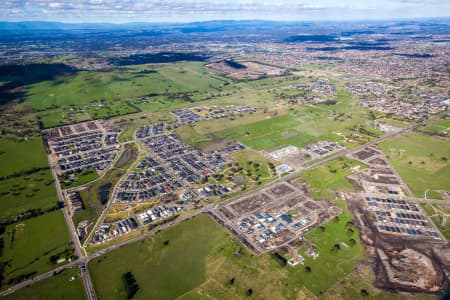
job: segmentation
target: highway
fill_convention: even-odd
[[[52,270],[20,283],[4,291],[0,292],[0,297],[10,294],[20,289],[52,276],[57,272],[74,267],[79,267],[81,271],[80,274],[86,293],[87,299],[92,300],[97,299],[87,266],[89,261],[116,249],[141,240],[155,233],[163,230],[203,213],[209,213],[219,217],[217,219],[224,220],[215,211],[215,209],[235,200],[248,196],[270,187],[284,181],[296,178],[300,174],[308,170],[313,169],[336,159],[360,151],[366,147],[374,145],[385,140],[411,131],[422,125],[424,121],[399,131],[387,134],[356,148],[343,150],[326,157],[317,160],[287,175],[258,188],[236,196],[223,201],[217,205],[207,204],[202,208],[188,215],[176,219],[151,230],[137,237],[118,243],[94,253],[90,255],[86,255],[84,250],[81,246],[74,225],[70,216],[70,212],[62,192],[57,174],[49,156],[48,159],[56,186],[59,201],[65,204],[63,210],[64,215],[74,247],[75,254],[79,259],[63,266],[58,267]],[[420,198],[407,197],[408,200],[422,203],[430,201],[436,204],[450,204],[449,200],[420,199]]]

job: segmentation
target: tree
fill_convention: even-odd
[[[305,272],[310,273],[311,272],[311,268],[308,266],[305,267]]]
[[[128,272],[122,275],[122,279],[124,284],[124,288],[126,292],[127,296],[127,299],[132,299],[135,295],[139,289],[139,287],[132,273],[130,272]]]
[[[253,294],[253,290],[250,288],[249,288],[246,293],[248,295],[246,296],[251,296]]]
[[[366,297],[370,295],[369,294],[367,290],[363,289],[362,288],[360,292],[362,297]]]
[[[234,277],[229,280],[230,285],[233,285],[235,281],[235,278]]]

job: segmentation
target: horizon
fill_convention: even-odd
[[[322,0],[311,2],[306,1],[299,3],[293,0],[281,0],[276,3],[268,0],[258,1],[231,0],[226,3],[216,0],[185,1],[175,0],[166,1],[156,0],[136,0],[130,1],[108,0],[80,0],[75,3],[65,0],[42,0],[28,1],[10,0],[0,4],[0,21],[5,22],[26,22],[39,21],[70,23],[109,23],[114,24],[137,23],[182,23],[201,22],[219,20],[260,20],[284,22],[327,21],[376,21],[402,19],[429,18],[449,18],[450,3],[445,3],[435,0],[425,2],[416,0],[396,0],[392,1],[384,0],[375,3],[365,0],[361,1],[351,0],[340,1]]]
[[[81,24],[117,25],[138,24],[187,24],[202,23],[225,22],[256,22],[279,23],[295,24],[298,23],[316,23],[320,24],[327,23],[359,23],[364,22],[371,23],[405,21],[423,21],[430,20],[437,21],[441,20],[450,21],[450,15],[446,16],[430,17],[403,17],[380,19],[362,19],[342,20],[338,19],[318,20],[290,20],[288,21],[265,19],[211,19],[199,21],[127,21],[123,22],[101,21],[53,21],[37,19],[30,19],[15,21],[4,20],[0,19],[0,23],[8,23],[12,24],[29,23],[64,24],[74,24],[72,25]]]

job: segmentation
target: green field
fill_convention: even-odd
[[[280,267],[269,255],[253,256],[244,248],[233,239],[217,224],[209,217],[201,215],[162,232],[149,239],[144,240],[122,248],[90,262],[89,267],[99,299],[124,299],[125,295],[121,275],[127,272],[132,272],[140,288],[135,297],[137,299],[197,299],[213,298],[220,299],[245,299],[248,289],[252,289],[254,297],[268,299],[283,299],[281,278],[287,275],[286,270]],[[289,292],[291,296],[295,296],[295,290]],[[233,284],[229,283],[233,277]],[[163,245],[166,240],[168,245]]]
[[[60,183],[63,188],[71,188],[79,186],[84,185],[97,179],[98,178],[97,171],[94,169],[86,169],[79,172],[74,173],[76,176],[75,180],[70,179],[68,173],[63,174],[59,176]]]
[[[341,158],[303,173],[300,176],[299,182],[307,182],[307,184],[311,194],[315,199],[322,200],[330,198],[330,191],[351,190],[352,186],[345,177],[364,168],[364,165],[356,161],[344,158]]]
[[[150,94],[157,94],[202,91],[219,87],[223,85],[223,81],[216,79],[208,74],[214,74],[214,72],[205,68],[202,63],[187,62],[183,63],[164,64],[148,66],[134,66],[117,68],[102,72],[79,72],[73,75],[63,76],[55,80],[39,82],[27,87],[28,96],[26,101],[32,104],[34,109],[41,110],[66,106],[73,104],[80,106],[86,105],[92,102],[129,99]],[[156,72],[147,72],[151,70]]]
[[[57,204],[57,199],[56,192],[52,177],[49,170],[44,170],[27,175],[0,181],[0,193],[1,197],[0,204],[0,220],[5,218],[14,216],[25,211],[33,209],[40,209],[44,210],[53,207]]]
[[[65,299],[70,300],[85,300],[85,294],[80,276],[79,275],[79,269],[68,269],[54,276],[19,290],[14,293],[4,297],[1,299],[8,300],[61,300]]]
[[[27,86],[27,97],[26,102],[17,106],[18,111],[29,105],[36,111],[41,123],[44,128],[59,126],[92,119],[116,117],[136,113],[142,110],[151,112],[162,108],[166,109],[173,105],[177,106],[188,100],[189,95],[200,95],[222,89],[228,80],[218,76],[216,72],[205,67],[203,63],[195,62],[181,62],[177,63],[120,67],[114,68],[101,72],[91,72],[83,71],[73,74],[61,76],[53,80],[39,82]]]
[[[73,107],[67,107],[69,108],[49,109],[38,113],[39,119],[43,128],[47,128],[56,127],[68,124],[81,122],[91,120],[91,116],[84,111],[73,111]]]
[[[343,138],[337,134],[348,135],[356,132],[361,136],[359,142],[367,142],[369,138],[364,131],[360,131],[367,118],[366,112],[354,106],[354,102],[345,90],[337,94],[340,101],[335,105],[294,105],[289,108],[285,103],[273,103],[264,110],[251,115],[238,116],[233,118],[200,122],[188,128],[180,128],[176,130],[186,142],[194,146],[211,140],[210,136],[230,140],[237,140],[252,148],[259,150],[271,150],[281,148],[288,145],[292,145],[302,147],[319,140],[339,141],[344,144]],[[345,113],[347,117],[332,117],[332,111]],[[371,134],[378,135],[378,131],[365,128],[363,130],[368,130]],[[242,102],[248,104],[255,102],[250,99],[250,103]]]
[[[447,240],[448,241],[450,241],[450,219],[447,217],[450,213],[450,207],[443,205],[421,204],[421,206],[425,211],[426,213],[431,219],[436,226],[442,233]]]
[[[355,299],[376,300],[380,299],[387,300],[436,300],[436,296],[432,295],[422,294],[414,293],[416,294],[401,294],[378,289],[373,284],[375,280],[375,274],[374,274],[371,266],[367,264],[359,265],[357,272],[356,270],[340,279],[338,284],[335,285],[320,296],[320,299],[329,300],[340,300]],[[364,290],[368,293],[368,296],[362,296],[361,291]]]
[[[18,142],[10,139],[0,138],[0,159],[2,162],[2,166],[0,169],[0,177],[9,175],[15,173],[21,172],[36,168],[48,167],[48,163],[41,138],[33,138],[22,142]]]
[[[423,126],[422,126],[418,129],[427,133],[436,134],[449,135],[450,133],[450,120],[446,120],[445,119],[435,122],[435,123]]]
[[[78,223],[84,220],[89,220],[90,222],[94,222],[104,208],[104,205],[100,202],[101,198],[100,193],[103,187],[105,190],[110,190],[118,181],[125,173],[125,171],[121,169],[112,168],[100,179],[86,186],[86,188],[80,191],[80,193],[85,209],[77,212],[73,216],[73,221],[76,227]],[[109,189],[104,187],[111,185]]]
[[[226,164],[224,170],[220,172],[219,176],[209,176],[208,183],[218,183],[233,187],[236,185],[238,192],[227,195],[229,197],[234,196],[241,191],[248,191],[254,189],[255,187],[263,185],[277,178],[275,169],[271,170],[268,163],[272,163],[274,169],[278,163],[272,162],[255,151],[249,150],[242,150],[231,155],[232,162]]]
[[[318,295],[322,291],[333,286],[342,278],[353,271],[356,262],[364,258],[364,249],[358,237],[358,231],[353,227],[354,232],[350,235],[345,225],[352,218],[344,202],[338,202],[344,210],[337,223],[334,219],[326,225],[324,233],[314,229],[308,235],[308,239],[316,245],[320,255],[316,260],[306,257],[307,264],[311,266],[312,272],[306,274],[302,265],[294,267],[287,266],[283,267],[269,254],[257,256],[252,255],[241,245],[232,238],[217,224],[207,216],[201,215],[147,239],[119,249],[91,262],[89,268],[100,299],[123,299],[125,295],[121,275],[131,271],[140,287],[135,299],[204,299],[208,298],[225,299],[245,299],[250,288],[255,299],[296,299],[299,292],[311,293],[305,288]],[[349,248],[343,248],[336,253],[331,252],[332,245],[343,242],[349,244]],[[349,241],[352,237],[357,241],[353,246]]]
[[[430,192],[438,190],[449,190],[450,166],[448,160],[450,157],[450,148],[447,141],[421,134],[415,133],[410,133],[380,143],[380,147],[400,174],[402,178],[412,191],[418,197],[424,197],[425,192],[428,188]],[[400,150],[405,150],[402,156]],[[432,194],[437,196],[437,193]]]
[[[226,234],[205,215],[184,223],[176,228],[172,228],[155,236],[153,240],[146,240],[138,242],[120,250],[112,252],[103,257],[90,262],[90,269],[93,281],[100,299],[124,299],[123,285],[121,278],[121,274],[131,271],[135,277],[140,287],[135,299],[173,299],[187,292],[201,284],[206,280],[205,265],[205,257],[215,250],[221,239],[225,238]],[[169,243],[166,247],[163,242],[167,240]]]
[[[2,288],[5,288],[18,282],[28,277],[34,276],[52,269],[57,265],[51,261],[51,256],[66,257],[72,255],[72,249],[70,245],[69,237],[63,215],[59,210],[10,225],[5,228],[5,232],[0,237],[4,242],[4,246],[0,260],[3,270],[3,275]]]
[[[337,283],[345,276],[351,273],[357,262],[363,260],[365,256],[364,248],[359,238],[358,230],[352,226],[353,233],[349,234],[346,224],[352,220],[352,216],[344,201],[339,200],[334,203],[343,209],[343,214],[339,215],[338,221],[332,220],[325,224],[323,232],[317,228],[309,232],[305,237],[316,246],[316,252],[320,255],[315,259],[306,255],[303,251],[299,251],[305,258],[304,265],[311,267],[311,272],[306,272],[304,266],[300,265],[293,267],[288,267],[289,271],[289,276],[287,280],[287,284],[292,285],[302,284],[312,292],[318,296]],[[335,244],[341,244],[341,249],[335,253],[331,250]],[[352,238],[357,242],[353,246],[350,241]],[[344,246],[340,243],[345,243],[347,247]]]

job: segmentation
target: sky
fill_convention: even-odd
[[[290,0],[191,0],[184,1],[177,0],[0,0],[0,21],[32,21],[91,22],[124,23],[129,22],[184,22],[214,20],[239,20],[252,19],[286,21],[322,20],[359,20],[409,18],[444,17],[450,16],[450,0],[302,0],[298,1]]]

